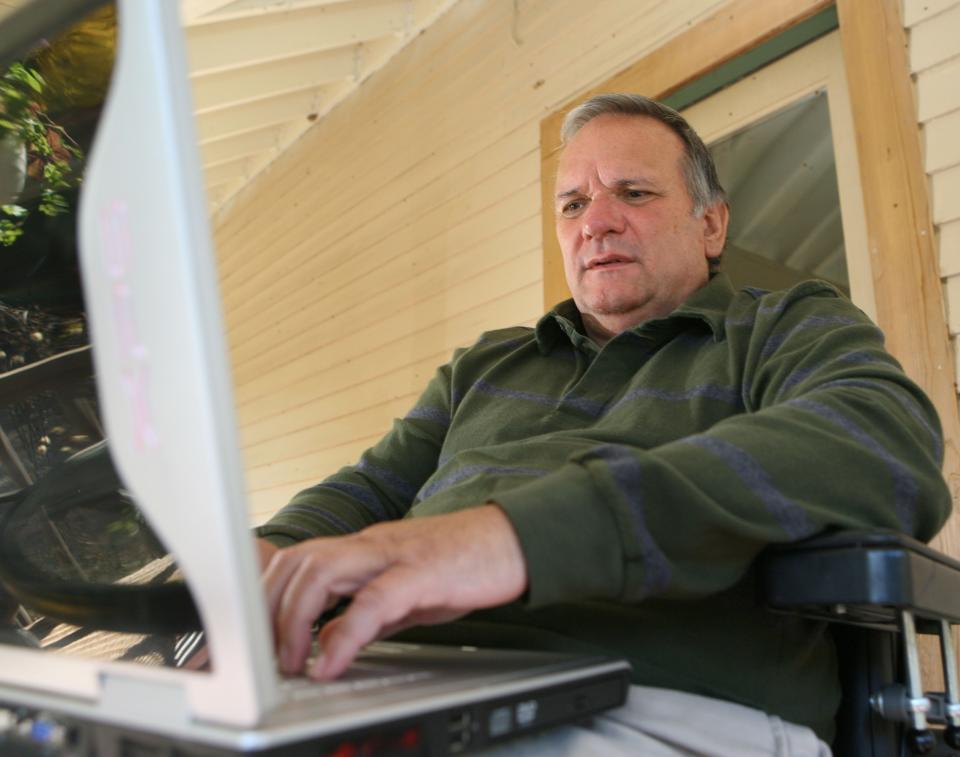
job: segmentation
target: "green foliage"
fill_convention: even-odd
[[[66,212],[70,207],[63,193],[75,186],[80,180],[75,171],[75,164],[82,156],[80,149],[62,127],[53,122],[47,114],[43,100],[46,83],[38,71],[22,63],[13,63],[0,79],[0,138],[10,135],[27,149],[27,175],[39,185],[40,201],[37,209],[44,215],[53,216]],[[28,213],[27,209],[19,205],[2,205],[0,209],[0,246],[10,246],[21,236]]]
[[[0,206],[0,211],[11,217],[18,218],[26,216],[28,212],[27,209],[18,205],[13,204],[9,205],[4,205]]]
[[[0,245],[5,246],[11,246],[23,233],[22,226],[22,222],[13,221],[6,218],[0,218]]]

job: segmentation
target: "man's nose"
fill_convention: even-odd
[[[591,201],[582,217],[582,228],[583,236],[588,239],[602,238],[608,234],[622,232],[624,219],[615,199],[603,194],[598,194]]]

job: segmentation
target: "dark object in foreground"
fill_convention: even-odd
[[[832,629],[837,643],[843,696],[833,753],[847,757],[894,757],[905,753],[949,755],[960,746],[960,688],[951,634],[951,624],[960,623],[960,563],[898,532],[835,532],[767,550],[760,560],[761,601],[774,610],[796,613],[837,624]],[[917,647],[917,633],[939,635],[946,692],[923,693]],[[930,724],[943,725],[944,729],[930,729]]]
[[[4,511],[0,524],[0,582],[17,601],[34,612],[63,622],[103,630],[142,633],[178,633],[201,628],[199,615],[186,584],[170,575],[176,569],[145,523],[138,521],[136,508],[125,492],[103,441],[73,456],[40,482],[23,492],[18,500]],[[104,575],[93,575],[109,556],[119,554],[126,557]],[[127,528],[118,535],[118,545],[107,544],[109,527],[118,524]]]

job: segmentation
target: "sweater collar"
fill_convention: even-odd
[[[707,284],[695,292],[680,306],[667,316],[643,322],[627,330],[641,337],[648,337],[657,334],[672,334],[684,328],[684,321],[695,321],[705,324],[710,330],[716,343],[725,337],[725,318],[735,292],[727,276],[721,272],[712,275]],[[539,350],[544,354],[548,354],[564,335],[574,347],[579,349],[587,343],[594,344],[585,334],[581,316],[571,298],[559,304],[539,320],[535,328],[535,335]]]

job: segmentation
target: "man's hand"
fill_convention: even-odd
[[[319,636],[321,653],[306,672],[315,679],[331,679],[342,673],[365,644],[414,625],[447,622],[476,609],[504,604],[520,597],[527,587],[526,567],[513,526],[497,505],[486,505],[454,513],[378,524],[353,535],[312,539],[274,553],[264,573],[265,590],[273,623],[281,671],[294,674],[303,670],[311,645],[311,627],[315,619],[345,596],[353,599],[346,611],[322,627]]]
[[[255,539],[255,546],[257,553],[258,562],[261,572],[265,572],[274,554],[279,551],[279,547],[262,538]]]

